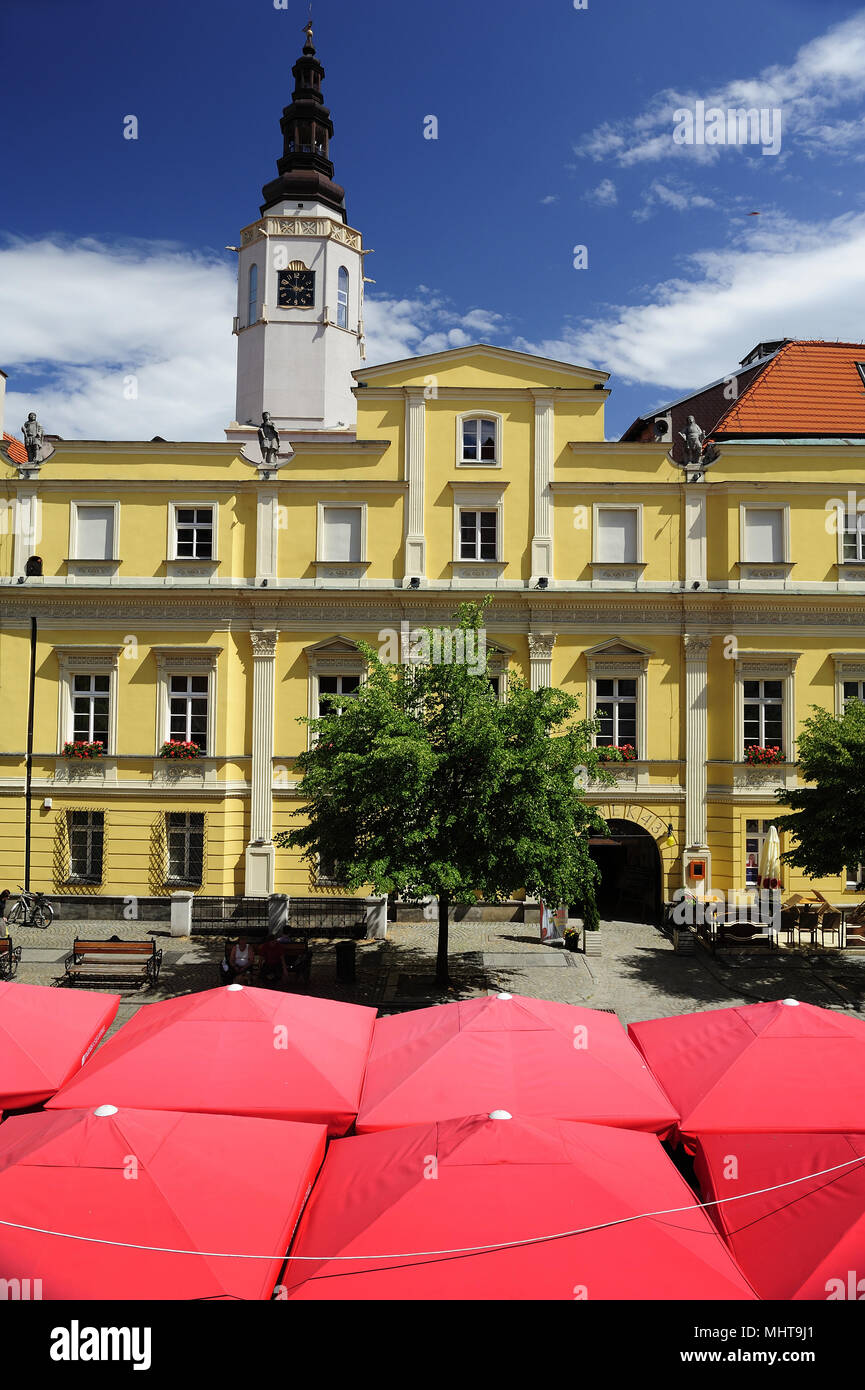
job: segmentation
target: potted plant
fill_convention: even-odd
[[[92,760],[104,757],[104,744],[100,741],[74,740],[63,743],[62,756],[71,760]]]
[[[778,746],[751,745],[745,748],[745,761],[751,765],[771,765],[780,763],[785,760],[782,748]]]
[[[202,751],[199,745],[190,740],[167,740],[161,746],[158,756],[163,759],[185,761],[193,760],[202,756]]]
[[[580,939],[580,929],[571,925],[565,928],[563,935],[564,947],[568,950],[574,952],[579,951]]]

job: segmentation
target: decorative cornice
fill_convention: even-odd
[[[265,216],[241,231],[241,247],[245,247],[258,239],[269,237],[310,237],[330,239],[359,251],[362,246],[362,236],[360,232],[333,218],[321,216],[315,217],[287,217]]]

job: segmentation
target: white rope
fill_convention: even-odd
[[[387,1254],[316,1256],[302,1256],[273,1253],[264,1255],[179,1249],[170,1247],[158,1247],[45,1229],[0,1219],[0,1225],[42,1235],[90,1243],[157,1253],[195,1256],[201,1258],[216,1258],[279,1261],[290,1260],[316,1263],[402,1260],[471,1254],[515,1248],[569,1238],[637,1221],[700,1210],[776,1191],[832,1173],[855,1164],[865,1164],[865,1155],[773,1186],[704,1203],[636,1214],[587,1227],[518,1240],[468,1247]]]

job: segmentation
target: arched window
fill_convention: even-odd
[[[343,328],[348,328],[349,273],[345,267],[340,267],[338,274],[337,313],[337,325]]]
[[[252,325],[257,321],[258,315],[258,268],[257,264],[252,264],[249,271],[248,286],[248,316],[247,321],[248,325]]]

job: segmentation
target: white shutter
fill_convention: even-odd
[[[779,510],[766,510],[753,508],[746,511],[746,552],[745,559],[754,562],[781,562],[784,558],[783,529],[783,512]]]
[[[323,558],[327,561],[361,561],[361,510],[357,508],[342,508],[326,507],[324,511],[324,537]]]
[[[598,510],[598,558],[600,562],[615,563],[635,563],[637,559],[637,510],[606,509]]]
[[[114,555],[113,527],[114,523],[114,508],[110,506],[79,506],[77,510],[77,559],[112,559]]]

